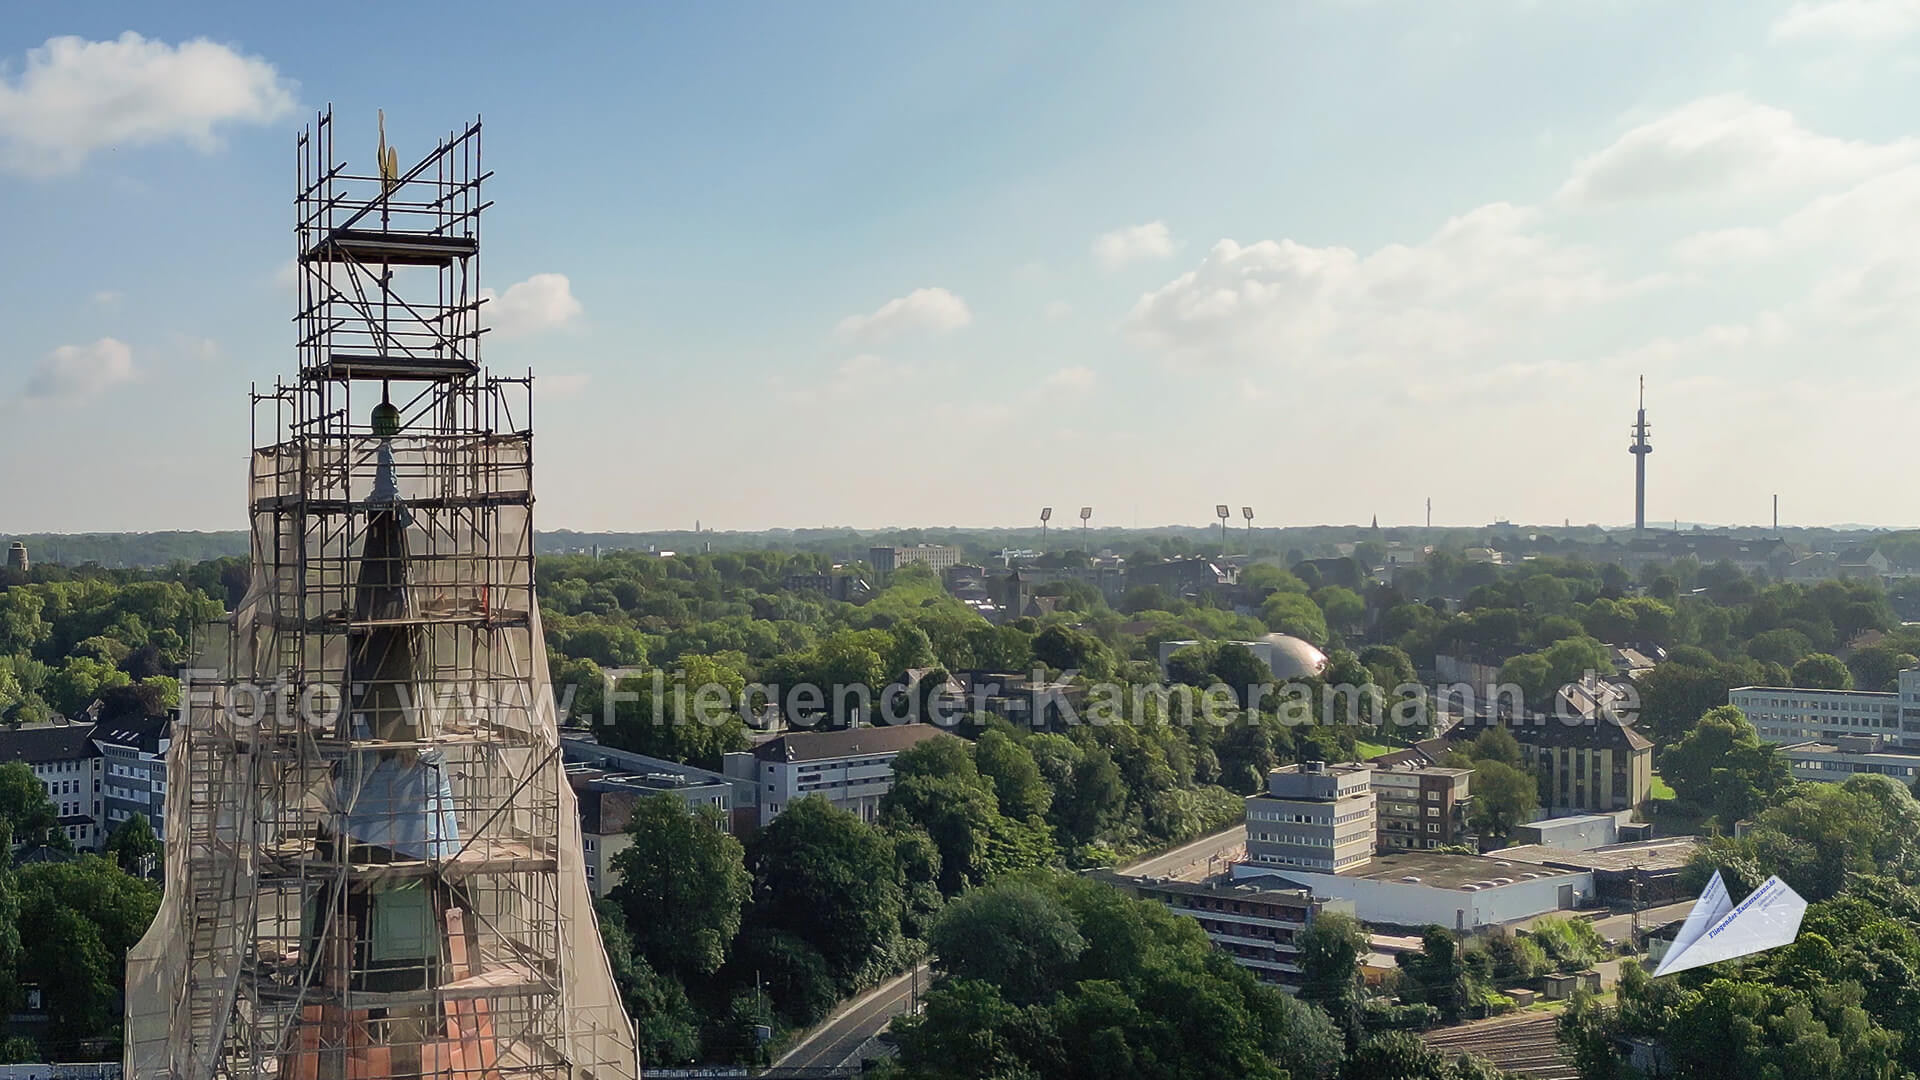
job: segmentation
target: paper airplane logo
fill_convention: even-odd
[[[1655,977],[1760,952],[1791,943],[1796,938],[1808,903],[1777,877],[1771,877],[1736,907],[1731,902],[1720,874],[1717,870],[1684,922],[1676,938],[1654,973]]]

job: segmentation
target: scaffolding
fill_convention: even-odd
[[[586,881],[575,799],[565,780],[533,582],[531,379],[491,377],[480,366],[479,222],[484,209],[479,122],[452,133],[404,173],[380,136],[379,168],[355,174],[336,158],[331,113],[298,137],[298,375],[253,394],[254,437],[250,473],[252,584],[243,602],[209,639],[170,745],[165,900],[152,928],[129,956],[125,1063],[130,1080],[382,1080],[386,1078],[627,1080],[638,1075],[632,1028],[613,984]]]

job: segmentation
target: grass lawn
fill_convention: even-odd
[[[1654,801],[1664,801],[1676,799],[1676,794],[1669,784],[1655,772],[1652,777],[1650,796]]]
[[[1393,751],[1397,747],[1361,740],[1355,740],[1355,752],[1363,761]]]

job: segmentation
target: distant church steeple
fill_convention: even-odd
[[[1372,516],[1370,531],[1379,532],[1379,527],[1377,513]]]

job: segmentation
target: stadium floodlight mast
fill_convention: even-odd
[[[1049,507],[1043,507],[1040,513],[1040,518],[1042,534],[1041,539],[1041,548],[1044,553],[1045,548],[1048,524],[1050,520],[1053,508]]]
[[[1086,547],[1088,523],[1093,514],[1093,508],[1090,506],[1082,506],[1079,511],[1079,518],[1082,524],[1082,529],[1083,551]]]
[[[1251,555],[1252,544],[1253,540],[1252,533],[1254,514],[1254,509],[1250,506],[1244,506],[1240,509],[1247,523],[1249,542],[1248,554]]]
[[[1227,552],[1227,522],[1230,516],[1230,504],[1216,504],[1216,514],[1221,523],[1222,537],[1222,556]]]

